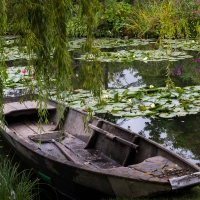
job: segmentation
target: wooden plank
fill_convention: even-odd
[[[5,103],[4,108],[3,110],[4,114],[8,114],[9,113],[17,110],[17,109],[8,104],[6,104]]]
[[[28,108],[39,108],[37,106],[37,102],[35,101],[26,101],[22,103]],[[48,104],[46,105],[48,110],[55,109],[57,108],[49,104]],[[44,107],[44,103],[42,103],[42,107]]]
[[[23,109],[28,109],[28,108],[25,103],[15,102],[10,102],[12,103],[7,103],[7,105],[11,106],[17,110],[23,110],[21,109],[25,110]]]
[[[34,142],[28,138],[28,134],[29,135],[37,134],[27,126],[23,124],[23,126],[21,123],[17,123],[9,126],[8,127],[10,130],[16,133],[18,137],[25,141],[29,144],[34,146],[37,145],[37,143]],[[40,148],[45,153],[55,157],[56,159],[59,158],[64,159],[62,160],[67,160],[61,151],[52,143],[47,143],[43,144],[39,144],[38,143],[38,148]]]
[[[124,139],[120,137],[113,135],[115,134],[109,133],[109,132],[102,129],[98,127],[91,124],[89,124],[89,127],[94,130],[97,131],[97,132],[102,134],[106,136],[106,138],[111,140],[112,141],[117,141],[134,149],[138,149],[139,147],[139,146]]]
[[[35,132],[23,123],[14,123],[9,125],[8,124],[8,128],[16,132],[17,134],[22,136],[27,139],[29,135],[32,135],[37,133]]]
[[[47,124],[40,124],[36,121],[25,121],[24,123],[28,126],[33,130],[39,134],[41,134],[45,132],[49,131],[55,128],[55,125],[51,123]],[[40,125],[41,127],[38,129],[38,128]]]
[[[27,110],[27,111],[31,109],[37,109],[35,110],[39,109],[37,107],[37,102],[35,101],[26,101],[21,103],[19,102],[13,102],[4,104],[4,114],[7,114],[13,112],[22,110],[21,111]],[[51,105],[47,104],[47,109],[49,110],[53,110],[57,108]]]
[[[40,125],[37,126],[38,122],[36,121],[32,122],[27,120],[25,120],[21,123],[14,123],[8,126],[12,126],[18,133],[18,134],[22,135],[26,135],[27,138],[30,135],[37,134],[41,134],[54,128],[56,126],[52,124],[41,124],[41,128],[37,127]]]
[[[20,131],[19,133],[15,126],[8,126],[9,129],[16,134],[18,138],[20,138],[24,141],[25,141],[29,144],[34,146],[35,148],[36,144],[33,142],[27,137],[22,134],[20,134]]]
[[[55,159],[56,161],[59,157],[59,159],[67,160],[63,153],[52,143],[46,143],[42,144],[42,142],[39,146],[41,150],[47,154],[48,155],[50,155],[56,158]]]

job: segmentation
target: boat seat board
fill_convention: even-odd
[[[37,121],[31,121],[33,122],[26,120],[22,121],[24,122],[18,123],[13,123],[8,125],[8,128],[13,130],[19,135],[23,136],[24,138],[28,138],[29,135],[37,134],[41,134],[49,130],[54,128],[55,126],[55,125],[51,123],[47,124],[43,124],[39,126],[41,126],[38,130],[39,125]]]
[[[64,161],[66,161],[67,160],[65,156],[52,144],[54,143],[48,143],[40,144],[33,141],[28,138],[29,135],[36,135],[39,133],[33,130],[35,129],[29,127],[29,126],[22,123],[12,123],[14,124],[10,124],[8,127],[12,132],[16,133],[19,138],[21,138],[29,144],[34,146],[37,145],[38,145],[38,149],[42,150],[45,154],[50,155],[56,158],[61,159]],[[43,131],[43,132],[50,128],[52,128],[52,125],[49,126],[45,125]],[[35,126],[38,130],[38,127],[32,123],[30,122],[28,123],[32,125],[32,127]]]
[[[162,178],[167,179],[172,176],[176,173],[180,172],[182,176],[182,171],[181,173],[182,169],[184,174],[185,173],[187,172],[184,170],[179,166],[175,163],[161,156],[156,156],[144,160],[144,161],[138,164],[130,165],[128,167],[135,170],[151,175],[154,177]]]
[[[6,115],[18,112],[20,111],[20,113],[23,112],[28,114],[28,112],[35,110],[39,109],[38,108],[37,103],[36,101],[26,101],[21,103],[19,102],[13,102],[4,104],[4,114]],[[53,106],[48,104],[47,106],[47,110],[56,110],[56,107]]]

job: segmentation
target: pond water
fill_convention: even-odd
[[[124,128],[128,129],[134,132],[138,133],[163,145],[194,163],[200,166],[200,150],[199,148],[200,142],[199,136],[200,132],[200,125],[199,127],[200,114],[188,115],[180,117],[176,117],[169,119],[165,119],[158,117],[142,117],[132,118],[114,117],[108,114],[98,114],[98,116],[117,124]],[[105,71],[107,78],[106,88],[125,88],[152,85],[156,87],[165,87],[167,78],[166,75],[167,74],[166,67],[169,64],[168,61],[151,61],[147,62],[135,60],[131,62],[101,62],[102,67],[106,69]],[[175,60],[170,61],[170,70],[171,78],[175,85],[175,86],[180,87],[200,85],[200,60],[197,51],[193,51],[187,50],[186,53],[192,57]],[[145,47],[150,50],[152,47],[147,46]],[[116,51],[116,49],[109,49],[112,51]],[[107,53],[109,50],[106,49]]]
[[[115,117],[110,114],[106,113],[102,114],[97,114],[97,115],[122,127],[142,135],[168,148],[194,163],[200,166],[200,141],[199,137],[200,133],[200,113],[167,119],[159,117],[142,117],[133,118]],[[119,62],[115,60],[112,62],[107,60],[100,62],[100,64],[104,70],[104,84],[106,89],[137,87],[140,86],[147,86],[152,85],[156,87],[166,87],[167,74],[166,67],[169,63],[167,60],[152,61],[148,61],[145,56],[141,59],[127,62]],[[200,85],[200,60],[197,51],[192,51],[188,50],[183,50],[190,56],[177,59],[171,59],[170,64],[170,72],[172,80],[177,87],[193,86]],[[78,73],[79,65],[80,67],[83,61],[75,59],[80,57],[80,53],[76,49],[71,52],[73,58],[73,62],[75,73]],[[121,46],[120,48],[102,48],[102,51],[107,52],[111,51],[114,52],[130,49],[134,47]],[[25,64],[23,59],[21,63],[19,59],[14,59],[6,63],[10,66]],[[152,49],[152,44],[146,43],[150,46],[145,46],[146,49]],[[77,88],[81,88],[80,84]],[[138,48],[145,48],[140,46]]]
[[[121,118],[112,117],[111,115],[97,115],[115,123],[124,128],[129,129],[134,132],[138,133],[163,145],[177,153],[185,158],[189,159],[192,162],[200,166],[200,148],[199,150],[200,141],[199,137],[200,133],[200,125],[199,127],[200,114],[188,115],[181,117],[177,117],[169,119],[165,119],[158,117],[139,117],[130,119],[121,117]],[[139,61],[135,61],[130,63],[115,63],[102,63],[102,66],[108,66],[108,88],[128,88],[128,87],[153,85],[157,87],[165,87],[166,75],[166,68],[167,62],[150,62],[146,63]],[[191,52],[189,53],[195,57],[177,61],[170,63],[171,77],[176,86],[180,87],[200,85],[200,70],[199,72],[200,65],[197,52]]]

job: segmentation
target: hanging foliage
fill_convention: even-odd
[[[7,1],[1,0],[0,3],[0,19],[1,35],[5,34],[7,30],[12,34],[17,36],[17,43],[21,52],[27,53],[29,57],[28,66],[32,67],[26,71],[31,74],[34,70],[34,78],[36,81],[36,86],[30,86],[30,91],[35,92],[36,88],[39,95],[39,99],[45,99],[49,98],[50,93],[53,87],[56,92],[56,97],[58,101],[62,98],[60,95],[62,91],[69,90],[67,91],[73,90],[73,86],[72,79],[74,74],[68,49],[67,23],[73,15],[73,8],[74,4],[79,4],[81,14],[86,18],[87,24],[87,37],[85,47],[86,51],[91,51],[91,45],[93,37],[92,33],[95,25],[96,25],[95,14],[99,8],[99,0],[82,0],[78,1],[68,0],[12,0]],[[0,80],[0,98],[3,99],[2,84],[2,80]],[[6,64],[1,63],[1,73],[5,65]],[[9,29],[6,28],[7,20],[7,14],[8,18]],[[1,52],[3,49],[3,42],[1,42]],[[88,76],[87,79],[91,79],[94,77]],[[7,9],[8,6],[8,13]]]

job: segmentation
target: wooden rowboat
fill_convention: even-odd
[[[1,129],[2,135],[28,165],[38,171],[42,178],[61,192],[72,195],[75,193],[78,199],[83,199],[80,196],[88,194],[87,199],[98,199],[99,194],[105,194],[110,196],[123,197],[133,197],[150,196],[181,189],[195,186],[200,183],[200,169],[195,165],[171,151],[156,143],[135,133],[122,128],[116,125],[96,117],[95,116],[91,122],[85,113],[71,108],[63,107],[64,119],[61,120],[56,101],[49,101],[47,105],[49,123],[45,124],[38,124],[38,118],[36,102],[26,98],[23,103],[19,103],[19,97],[15,98],[5,98],[4,113],[7,124],[5,128]],[[85,124],[83,119],[86,119]]]

